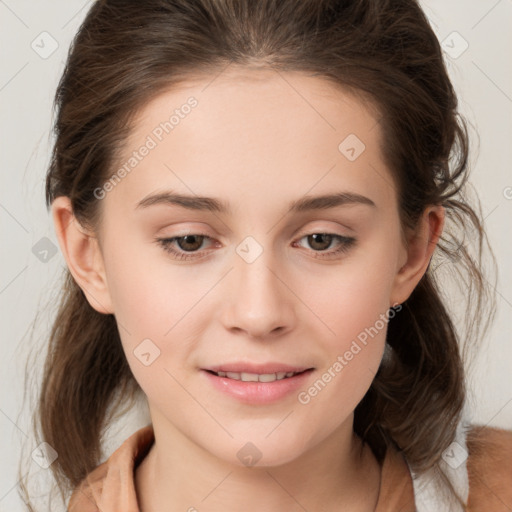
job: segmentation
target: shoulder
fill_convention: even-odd
[[[154,434],[152,426],[146,426],[136,432],[122,443],[120,447],[104,462],[91,471],[72,494],[68,506],[68,512],[113,512],[120,509],[124,512],[138,512],[137,500],[135,493],[133,470],[146,455],[154,441]]]
[[[509,512],[512,508],[512,431],[475,425],[467,432],[467,440],[468,456],[467,463],[469,487],[468,512],[474,512],[484,510],[491,510],[495,512]]]

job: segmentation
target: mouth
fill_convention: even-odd
[[[267,383],[287,379],[308,371],[313,369],[308,369],[296,372],[290,371],[290,372],[260,373],[218,371],[206,370],[206,371],[218,377],[222,377],[234,380],[246,382],[260,382]]]
[[[227,364],[216,367],[204,368],[202,372],[211,386],[222,393],[240,402],[253,405],[263,405],[277,402],[281,400],[288,399],[306,385],[314,368],[300,367],[293,367],[288,365],[276,364],[258,365],[242,363],[238,364]]]

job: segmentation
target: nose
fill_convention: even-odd
[[[269,250],[265,250],[255,261],[249,262],[235,253],[234,268],[227,278],[225,294],[226,299],[222,304],[222,321],[226,329],[235,333],[242,332],[252,338],[264,339],[281,335],[293,329],[297,318],[295,308],[294,295],[286,278],[286,274],[271,256]]]

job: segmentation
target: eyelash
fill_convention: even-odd
[[[199,259],[206,256],[197,256],[198,251],[179,251],[173,248],[172,245],[175,241],[183,239],[188,236],[203,237],[206,239],[211,239],[208,235],[200,233],[188,233],[190,234],[169,238],[156,238],[155,241],[162,246],[165,251],[169,253],[178,260],[184,260]],[[314,232],[304,235],[298,239],[299,241],[313,235],[326,235],[331,236],[333,240],[337,240],[340,244],[338,248],[332,251],[327,252],[321,251],[312,251],[319,254],[312,257],[319,259],[327,259],[346,252],[355,244],[356,240],[355,238],[330,233],[318,232]]]

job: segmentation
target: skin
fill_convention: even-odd
[[[295,392],[272,404],[245,404],[212,388],[200,368],[232,361],[278,362],[314,368],[303,390],[319,379],[365,328],[370,328],[391,306],[405,302],[425,272],[443,227],[444,211],[440,205],[427,207],[415,231],[401,230],[394,176],[386,166],[380,149],[383,142],[378,113],[371,105],[321,79],[294,72],[231,68],[215,78],[201,76],[163,93],[144,106],[137,117],[118,164],[122,165],[162,121],[194,95],[199,104],[123,179],[101,200],[102,220],[96,232],[88,231],[75,220],[68,198],[58,197],[51,206],[57,234],[70,271],[97,312],[115,314],[128,363],[148,399],[156,443],[135,474],[141,511],[180,510],[243,510],[333,510],[373,511],[378,499],[380,468],[372,454],[353,433],[353,411],[369,387],[383,357],[386,328],[380,330],[307,405],[299,402]],[[216,198],[230,204],[230,213],[195,211],[166,203],[136,209],[138,201],[163,190]],[[353,203],[327,209],[290,213],[289,202],[336,191],[356,193],[371,199],[375,206]],[[208,235],[195,258],[179,261],[154,240],[195,233]],[[346,251],[324,258],[318,257],[341,246],[336,238],[319,248],[307,234],[328,233],[357,239]],[[352,162],[337,147],[351,133],[365,143],[365,150]],[[161,353],[149,366],[143,365],[133,352],[148,337]],[[248,235],[255,239],[263,252],[249,264],[235,250]],[[262,457],[253,467],[245,467],[236,454],[248,441],[257,447]]]

